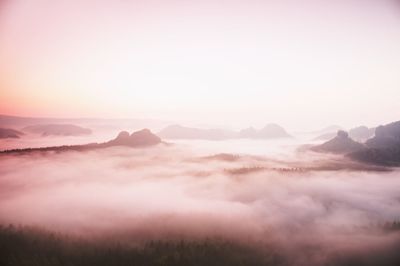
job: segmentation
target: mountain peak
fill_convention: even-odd
[[[347,132],[343,130],[338,130],[337,133],[337,138],[344,139],[350,138],[349,137],[349,136],[348,132]]]
[[[136,131],[129,135],[128,131],[124,131],[120,132],[116,138],[106,143],[108,147],[109,146],[146,146],[155,145],[159,143],[161,143],[161,139],[150,131],[149,129],[141,129],[143,130]]]
[[[277,124],[273,123],[270,123],[266,125],[258,132],[258,137],[261,138],[286,138],[291,137],[286,131],[284,128]]]
[[[320,145],[315,146],[311,148],[313,151],[320,152],[332,153],[341,154],[347,154],[352,152],[356,152],[365,149],[364,145],[358,142],[357,142],[350,138],[348,132],[347,132],[343,130],[338,130],[336,137]]]

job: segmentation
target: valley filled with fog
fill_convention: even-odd
[[[272,140],[237,139],[216,141],[202,140],[167,140],[155,146],[140,148],[118,146],[86,151],[38,151],[23,153],[7,153],[0,155],[0,220],[3,225],[9,224],[34,227],[89,239],[101,239],[106,237],[135,245],[153,241],[221,239],[265,249],[273,248],[300,265],[322,264],[338,254],[362,254],[388,252],[399,247],[400,239],[395,223],[400,219],[400,171],[396,168],[383,168],[371,169],[365,164],[355,163],[338,155],[324,154],[300,150],[306,138],[300,136],[296,138]]]
[[[148,1],[44,0],[36,1],[0,0],[0,266],[400,266],[400,0],[364,1],[360,0],[208,1]]]

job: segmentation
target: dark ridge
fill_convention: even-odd
[[[349,154],[349,157],[363,162],[379,165],[394,166],[400,166],[400,120],[386,125],[377,127],[375,131],[375,136],[366,141],[367,149],[362,150],[353,152]]]
[[[359,151],[365,149],[364,145],[353,140],[348,136],[348,133],[342,130],[339,130],[336,137],[320,145],[318,145],[311,147],[311,150],[318,152],[332,153],[337,154],[347,154],[351,152],[354,152]]]
[[[160,138],[147,129],[144,129],[139,131],[134,132],[130,135],[127,131],[120,132],[118,136],[114,139],[110,141],[103,143],[95,143],[79,145],[68,145],[48,147],[36,148],[15,149],[2,151],[0,153],[26,153],[40,151],[38,152],[56,151],[54,152],[71,151],[84,151],[98,149],[106,148],[116,146],[123,146],[136,148],[139,147],[146,147],[156,145],[162,142]]]
[[[400,147],[392,147],[390,148],[383,148],[379,149],[375,148],[370,148],[356,152],[351,153],[347,155],[349,158],[357,160],[363,162],[371,164],[386,166],[391,167],[395,167],[400,166]]]
[[[370,138],[374,136],[375,130],[375,128],[369,128],[365,126],[359,126],[349,130],[348,133],[349,137],[354,140],[360,142],[364,142]],[[337,131],[333,132],[328,132],[318,136],[312,140],[322,140],[326,141],[329,140],[333,138],[337,135]]]
[[[400,121],[398,121],[382,126],[382,125],[376,128],[375,132],[375,136],[367,141],[366,143],[369,148],[384,149],[396,147],[400,147]]]
[[[310,149],[317,152],[341,154],[348,158],[364,163],[373,165],[395,167],[400,165],[400,120],[383,126],[382,125],[376,128],[374,137],[370,138],[363,144],[357,142],[351,139],[348,133],[340,130],[338,132],[336,137],[320,145],[312,146]],[[360,135],[367,134],[371,134],[370,129],[361,127],[357,128],[357,130]]]
[[[0,139],[13,138],[20,138],[20,136],[24,135],[24,133],[16,130],[15,129],[7,128],[0,128]]]
[[[134,132],[133,132],[130,136],[128,132],[124,131],[120,132],[118,136],[115,139],[105,143],[102,145],[109,146],[123,146],[138,147],[155,145],[161,143],[161,139],[150,131],[149,129],[142,129],[142,130]]]

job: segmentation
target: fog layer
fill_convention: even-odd
[[[328,253],[343,250],[382,248],[396,240],[396,234],[386,232],[382,226],[387,222],[393,222],[400,218],[400,172],[396,170],[385,172],[336,170],[332,171],[295,167],[294,157],[299,165],[313,167],[315,160],[307,155],[292,155],[290,162],[282,160],[282,154],[288,153],[288,149],[276,154],[280,160],[273,160],[269,157],[240,153],[236,155],[214,153],[202,142],[184,142],[174,145],[160,145],[153,148],[139,149],[116,147],[87,152],[35,153],[20,155],[0,155],[0,220],[4,225],[8,223],[39,226],[49,229],[82,236],[116,235],[133,237],[138,240],[173,238],[196,238],[214,237],[263,245],[275,244],[292,252],[320,249]],[[193,146],[201,144],[201,148]]]

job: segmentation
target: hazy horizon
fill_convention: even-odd
[[[109,117],[105,118],[99,117],[83,117],[45,116],[23,116],[12,114],[6,114],[0,113],[0,116],[8,117],[23,118],[52,120],[56,123],[65,123],[65,121],[77,122],[89,120],[120,121],[138,120],[141,121],[151,121],[158,122],[165,126],[157,126],[153,127],[145,126],[153,130],[158,130],[169,125],[179,125],[185,127],[190,127],[202,129],[211,129],[215,128],[219,129],[236,130],[240,130],[252,127],[258,129],[260,129],[269,124],[276,124],[281,126],[290,132],[297,133],[311,133],[316,132],[335,126],[341,127],[344,130],[348,130],[360,126],[364,126],[372,128],[390,123],[395,121],[390,120],[383,122],[384,120],[377,124],[368,124],[361,122],[357,124],[351,124],[347,127],[339,123],[327,123],[320,126],[310,126],[312,127],[305,126],[293,127],[293,125],[288,125],[280,123],[277,121],[268,121],[251,124],[250,123],[246,124],[245,122],[239,124],[231,123],[213,123],[206,120],[202,121],[194,120],[175,120],[158,118],[148,117]],[[125,128],[121,125],[120,130],[129,130],[130,128]]]

